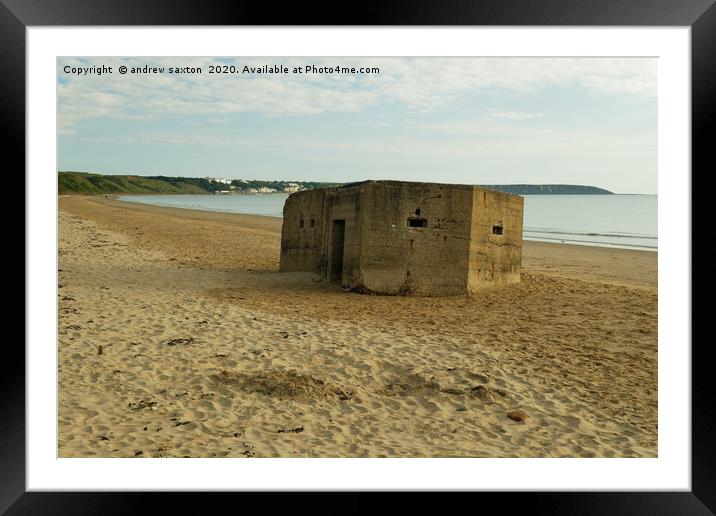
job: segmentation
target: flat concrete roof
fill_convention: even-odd
[[[399,186],[408,185],[424,185],[430,187],[441,187],[459,189],[474,189],[490,191],[510,196],[515,196],[520,197],[520,195],[484,187],[479,185],[458,184],[430,182],[410,181],[386,180],[365,180],[363,181],[348,183],[333,187],[322,187],[309,190],[305,190],[295,193],[300,193],[313,190],[336,190],[361,187],[372,184]]]

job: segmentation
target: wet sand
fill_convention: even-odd
[[[432,298],[368,296],[343,292],[340,286],[307,273],[278,273],[281,219],[148,206],[95,197],[68,196],[59,199],[59,456],[66,457],[652,457],[657,456],[657,253],[537,242],[524,242],[522,283],[471,296]],[[514,421],[506,415],[517,409],[528,413],[525,421]]]

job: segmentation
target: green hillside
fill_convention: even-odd
[[[205,194],[231,189],[235,193],[252,193],[261,188],[265,188],[280,192],[287,188],[298,185],[303,189],[338,186],[338,183],[325,183],[300,181],[232,180],[231,186],[201,178],[157,176],[106,175],[61,170],[58,174],[58,194],[82,194],[86,195],[113,194]],[[555,195],[566,194],[570,195],[581,194],[611,194],[612,192],[592,186],[551,184],[543,185],[523,185],[481,185],[487,188],[522,195],[550,194]]]
[[[513,185],[479,185],[487,188],[514,194],[523,195],[608,195],[613,194],[613,192],[600,188],[592,186],[556,184],[533,185],[527,184],[515,184]]]
[[[174,193],[199,194],[208,193],[210,190],[200,183],[204,181],[210,187],[209,181],[196,179],[149,177],[145,177],[126,175],[104,175],[75,172],[58,172],[58,194],[131,194]]]
[[[249,193],[259,188],[269,188],[279,192],[290,186],[300,185],[302,189],[310,189],[324,186],[336,186],[336,183],[324,183],[299,181],[233,180],[231,185],[210,181],[204,178],[196,178],[161,176],[106,175],[71,171],[58,171],[58,194],[80,194],[87,195],[110,194],[208,194],[218,191],[223,191],[231,189],[234,193]]]

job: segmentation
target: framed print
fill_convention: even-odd
[[[713,39],[716,11],[711,2],[642,6],[632,3],[553,2],[523,6],[463,2],[439,7],[386,3],[347,22],[325,14],[268,13],[255,6],[224,6],[205,11],[190,3],[156,3],[133,10],[127,5],[4,1],[2,8],[6,143],[26,169],[26,351],[4,361],[1,508],[11,514],[120,512],[143,502],[139,491],[474,491],[500,498],[513,495],[548,512],[708,513],[713,510],[713,450],[703,345],[691,340],[691,168],[708,166],[707,136],[713,115]],[[185,498],[166,495],[168,507],[184,508]]]

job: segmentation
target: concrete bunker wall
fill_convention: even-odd
[[[469,251],[469,263],[468,292],[474,292],[487,286],[519,282],[521,265],[523,220],[523,197],[479,188],[475,188],[473,195],[471,236]]]
[[[328,191],[325,198],[325,224],[326,228],[324,246],[326,253],[326,267],[318,272],[325,278],[333,280],[340,280],[343,285],[350,286],[358,282],[360,277],[361,231],[360,224],[361,220],[362,188],[354,187],[340,188]]]
[[[362,225],[362,242],[360,258],[360,274],[350,286],[385,294],[444,295],[458,294],[467,292],[469,244],[472,211],[473,189],[468,186],[446,185],[419,183],[367,183],[363,188]]]
[[[360,242],[361,238],[360,228],[361,190],[357,187],[334,189],[317,189],[296,193],[288,197],[284,205],[281,246],[280,270],[285,272],[296,271],[314,272],[328,279],[341,280],[345,285],[354,281],[359,272]]]
[[[519,282],[521,269],[523,197],[470,186],[390,181],[370,181],[341,187],[304,191],[289,196],[284,207],[280,271],[311,271],[331,280],[340,280],[343,286],[381,294],[458,295],[476,291],[487,286]]]
[[[284,204],[282,231],[280,263],[280,271],[307,271],[318,272],[325,268],[325,235],[326,229],[324,211],[325,190],[318,189],[298,193],[289,196]]]

